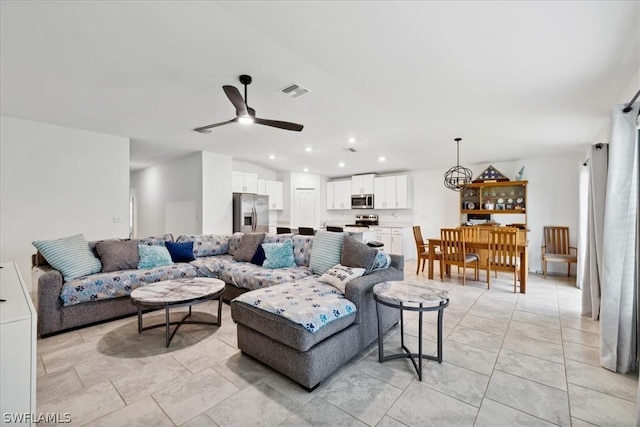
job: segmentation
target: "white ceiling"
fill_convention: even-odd
[[[201,150],[213,151],[275,170],[309,171],[331,177],[362,173],[449,167],[455,163],[455,137],[461,137],[461,164],[492,162],[583,152],[605,125],[612,104],[626,102],[635,93],[623,94],[640,68],[640,1],[402,2],[272,2],[197,2],[157,1],[69,2],[1,1],[0,92],[2,115],[130,137],[132,170]],[[248,98],[258,117],[304,123],[301,133],[260,126],[227,125],[203,136],[189,129],[234,118],[236,112],[220,88],[227,83],[242,88],[237,79],[241,73],[254,76]],[[278,91],[294,81],[312,90],[300,98],[289,98]],[[343,151],[352,135],[357,153]],[[379,164],[379,155],[388,159]]]

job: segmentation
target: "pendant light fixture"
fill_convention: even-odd
[[[457,161],[456,166],[451,167],[444,175],[444,186],[454,191],[461,191],[464,186],[472,182],[472,172],[470,169],[460,166],[459,157],[459,143],[463,138],[455,138],[457,146]]]

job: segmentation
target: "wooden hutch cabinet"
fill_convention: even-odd
[[[520,230],[518,237],[519,242],[526,242],[527,222],[527,181],[504,181],[498,182],[470,183],[460,193],[460,209],[461,223],[467,222],[476,214],[491,215],[491,219],[502,225],[508,225],[517,226]],[[479,224],[481,241],[487,239],[490,228]]]

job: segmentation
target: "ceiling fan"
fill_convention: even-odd
[[[252,81],[252,77],[248,75],[241,75],[239,78],[240,83],[244,85],[244,100],[238,89],[234,86],[224,85],[223,89],[228,98],[236,109],[236,117],[231,120],[195,128],[192,130],[204,134],[211,133],[211,129],[217,127],[237,122],[246,124],[250,123],[254,123],[292,131],[302,131],[303,125],[289,122],[265,119],[262,119],[255,116],[255,110],[248,106],[247,97],[247,87]]]

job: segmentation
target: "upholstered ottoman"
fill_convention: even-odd
[[[311,392],[320,382],[357,354],[375,339],[373,332],[378,329],[374,311],[369,313],[374,304],[364,303],[365,312],[359,312],[356,304],[330,285],[319,282],[312,277],[293,282],[248,292],[231,301],[231,315],[237,326],[238,346],[243,353],[255,358],[292,379]],[[348,284],[361,296],[373,302],[369,284],[370,280],[361,280],[361,286],[354,280]],[[398,322],[397,310],[387,310],[383,316],[383,329],[387,330]]]

